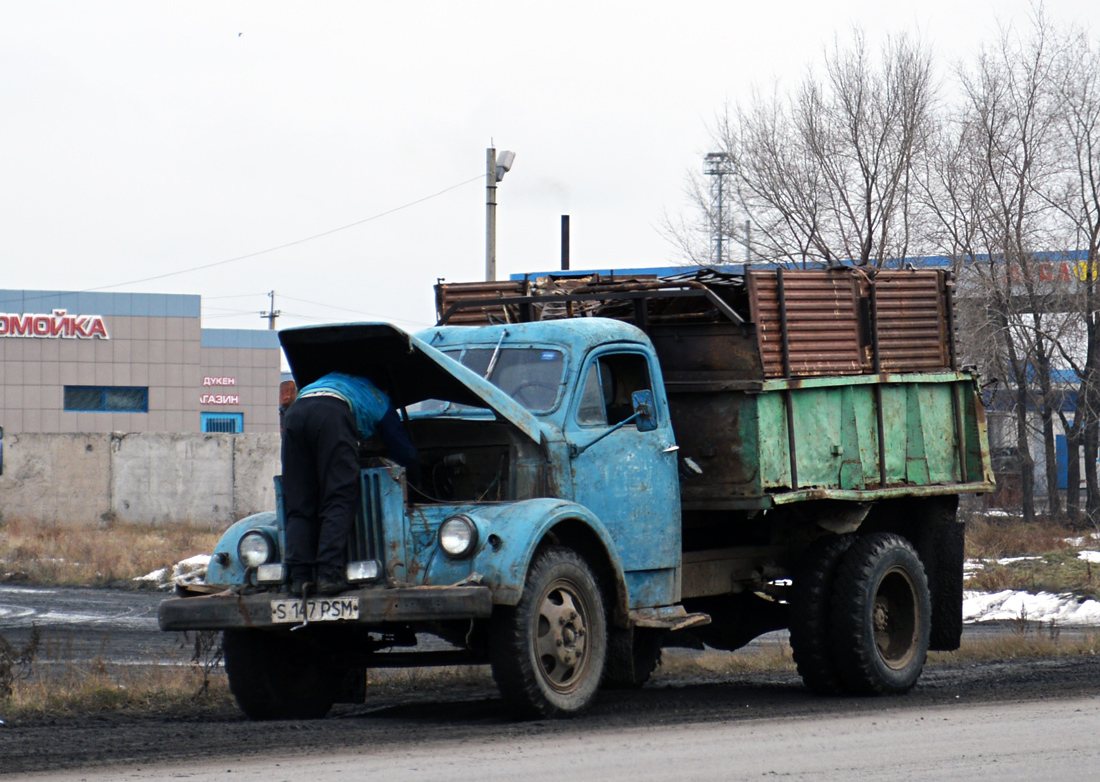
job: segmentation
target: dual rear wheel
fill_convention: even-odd
[[[929,644],[931,607],[928,582],[920,558],[907,540],[893,533],[874,533],[858,537],[846,536],[824,539],[808,551],[802,569],[797,575],[792,593],[791,644],[798,670],[808,688],[822,694],[893,694],[907,691],[915,684],[923,669]]]

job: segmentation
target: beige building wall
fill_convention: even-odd
[[[0,313],[17,314],[48,313],[69,303],[68,314],[101,315],[109,338],[71,338],[0,335],[0,426],[12,433],[201,432],[201,413],[243,412],[245,433],[278,433],[278,394],[281,352],[273,334],[243,330],[202,330],[198,297],[157,294],[72,294],[62,292],[0,291]],[[148,413],[65,411],[64,390],[65,386],[148,387]],[[228,391],[239,396],[238,405],[202,404],[202,394]],[[232,376],[238,385],[229,389],[203,386],[207,376]],[[191,315],[113,314],[157,310]],[[203,348],[204,343],[252,345],[248,347]]]
[[[198,378],[199,385],[193,396],[197,402],[206,394],[239,396],[239,405],[204,404],[200,406],[202,413],[244,413],[244,432],[265,433],[279,433],[279,387],[281,376],[280,351],[234,348],[205,348],[201,349],[201,371]],[[203,386],[202,381],[206,378],[234,378],[236,386]]]

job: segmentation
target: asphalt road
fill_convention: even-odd
[[[47,588],[0,585],[0,633],[17,648],[29,638],[32,625],[39,626],[42,642],[39,657],[44,662],[80,663],[100,658],[114,664],[130,664],[171,661],[181,656],[179,635],[160,632],[157,622],[157,608],[169,593],[152,590],[133,590],[74,588]]]
[[[928,706],[800,718],[779,717],[652,727],[577,727],[565,735],[547,736],[536,729],[525,734],[501,736],[490,730],[473,740],[436,739],[430,733],[396,747],[349,746],[340,751],[198,762],[35,775],[42,782],[104,782],[122,778],[136,782],[240,780],[384,780],[388,782],[459,781],[503,782],[571,779],[634,782],[642,780],[752,780],[778,778],[819,782],[853,782],[857,780],[912,780],[1021,782],[1095,780],[1100,764],[1100,698],[1005,704]]]

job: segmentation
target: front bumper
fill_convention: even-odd
[[[399,623],[486,618],[492,613],[492,593],[486,586],[447,586],[443,587],[373,587],[343,592],[338,597],[359,597],[359,619],[339,622],[343,625],[379,625]],[[285,627],[271,621],[271,600],[291,598],[288,594],[276,592],[237,594],[228,591],[206,596],[168,599],[161,604],[158,615],[161,630],[214,630]]]

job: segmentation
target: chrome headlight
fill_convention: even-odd
[[[240,561],[248,568],[256,568],[267,563],[273,558],[275,551],[275,546],[269,535],[259,530],[252,530],[241,537],[238,543],[237,551]]]
[[[381,571],[381,566],[379,560],[364,560],[349,562],[346,567],[346,578],[349,583],[360,583],[375,580],[379,578]]]
[[[478,539],[477,527],[471,519],[462,515],[457,515],[449,518],[444,521],[439,530],[439,544],[446,554],[454,558],[464,557],[473,552],[477,545]]]

